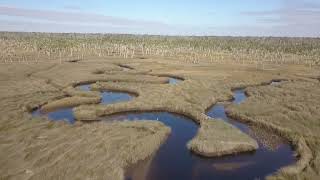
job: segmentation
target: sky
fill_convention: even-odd
[[[173,0],[134,0],[52,0],[48,1],[40,0],[0,0],[0,31],[48,32],[104,33],[146,34],[165,35],[230,36],[279,36],[302,37],[320,37],[320,0],[270,0],[266,1],[258,0]]]

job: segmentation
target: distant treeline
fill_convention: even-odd
[[[33,57],[53,59],[60,58],[83,58],[89,56],[97,56],[101,57],[108,56],[118,56],[126,58],[133,58],[137,56],[152,56],[173,57],[189,61],[196,62],[203,60],[218,61],[222,61],[226,59],[236,61],[251,62],[261,61],[273,63],[295,63],[313,65],[319,64],[320,50],[320,38],[299,38],[277,37],[223,37],[207,36],[203,37],[195,36],[165,36],[143,35],[115,34],[89,34],[67,33],[34,33],[12,32],[0,32],[0,45],[3,50],[1,54],[1,61],[15,61],[19,59],[25,61],[34,59]]]

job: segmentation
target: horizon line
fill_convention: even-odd
[[[53,32],[33,31],[10,31],[0,30],[0,33],[31,33],[50,34],[68,34],[87,35],[121,35],[140,36],[150,36],[177,37],[222,37],[241,38],[288,38],[288,39],[292,38],[299,39],[303,38],[308,39],[320,39],[320,36],[273,36],[252,36],[248,35],[244,36],[238,35],[182,35],[176,34],[178,35],[162,34],[142,33],[124,33],[118,32],[120,33],[100,32],[95,33],[91,32]]]

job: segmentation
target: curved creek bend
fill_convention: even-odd
[[[69,123],[72,124],[75,122],[75,118],[73,112],[73,107],[68,107],[70,108],[59,108],[53,111],[47,112],[43,112],[42,113],[41,108],[38,108],[34,111],[32,113],[33,116],[46,116],[51,120],[56,121],[61,120],[65,120]],[[130,95],[129,93],[112,91],[102,91],[101,94],[101,100],[100,104],[105,104],[103,105],[111,104],[119,102],[130,101],[134,96]],[[183,79],[166,76],[162,76],[164,77],[168,77],[168,84],[169,84],[175,85],[183,81]],[[81,84],[83,85],[79,85],[75,88],[77,88],[82,91],[91,91],[91,84]],[[121,65],[120,67],[128,69],[133,69],[126,66]]]
[[[294,152],[288,142],[284,140],[277,143],[276,148],[271,149],[266,146],[257,138],[255,138],[259,144],[259,149],[253,152],[239,154],[231,156],[225,156],[217,158],[207,158],[196,155],[189,151],[186,145],[196,134],[199,126],[191,119],[187,117],[167,112],[146,112],[144,113],[130,113],[120,114],[104,117],[105,121],[116,120],[151,120],[160,121],[171,128],[171,132],[166,141],[164,142],[153,156],[145,160],[139,162],[128,169],[126,175],[126,180],[138,180],[142,179],[163,180],[174,180],[181,179],[185,180],[202,179],[217,179],[221,180],[242,179],[264,179],[266,176],[276,172],[280,168],[295,162]],[[225,105],[218,103],[208,110],[207,115],[211,117],[225,121],[235,126],[245,133],[250,134],[251,128],[245,124],[228,118],[225,111]],[[102,103],[107,104],[129,100],[132,98],[129,94],[123,93],[102,92]],[[66,108],[45,114],[52,120],[63,119],[68,119],[71,123],[75,120],[71,108]],[[245,101],[247,97],[243,88],[233,91],[234,99],[232,103],[239,104]],[[90,85],[78,86],[82,91],[90,91]],[[37,116],[43,114],[38,110],[32,113]],[[172,83],[175,84],[177,80]]]
[[[149,113],[132,113],[113,116],[109,119],[122,120],[157,120],[162,122],[166,125],[171,127],[171,133],[167,140],[150,160],[141,161],[138,165],[129,169],[127,176],[127,180],[149,179],[156,180],[182,179],[186,180],[201,179],[217,179],[221,180],[248,179],[263,179],[268,175],[272,174],[282,167],[295,162],[294,152],[288,142],[284,141],[278,144],[276,149],[271,150],[264,145],[257,139],[259,145],[259,149],[253,152],[243,153],[232,156],[227,156],[216,158],[205,158],[192,153],[187,149],[186,144],[196,135],[198,127],[191,119],[170,113],[162,112],[153,112]],[[237,127],[244,132],[248,134],[251,128],[246,125],[227,117],[224,105],[220,104],[215,104],[207,113],[208,116],[221,119]],[[243,89],[234,91],[234,103],[238,104],[246,100],[246,96]],[[146,163],[149,163],[149,169],[144,169]]]
[[[32,113],[33,116],[39,116],[46,115],[49,119],[54,121],[59,120],[67,120],[69,124],[70,122],[72,125],[75,121],[75,118],[73,112],[73,107],[68,107],[70,108],[60,108],[54,111],[50,112],[42,112],[40,108],[39,108],[33,112]],[[130,95],[131,94],[121,92],[107,91],[102,91],[100,97],[101,95],[101,100],[100,104],[111,104],[119,102],[128,101],[132,99],[134,97]],[[90,84],[84,84],[86,85],[81,85],[76,88],[78,88],[82,91],[91,91],[91,87]]]

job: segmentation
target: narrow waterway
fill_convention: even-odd
[[[70,108],[63,108],[57,109],[51,112],[42,112],[40,107],[31,113],[34,116],[46,116],[51,120],[55,121],[62,120],[66,121],[71,124],[75,123],[75,118],[73,112],[73,107],[68,107]],[[119,102],[130,101],[134,96],[128,93],[109,91],[102,91],[101,94],[101,100],[100,104],[105,104],[103,105],[111,104]],[[76,87],[83,91],[91,91],[91,85],[89,84],[86,84]]]
[[[57,121],[61,120],[66,121],[71,124],[75,123],[75,118],[73,112],[73,107],[68,107],[70,108],[60,108],[50,112],[43,112],[42,113],[41,108],[38,108],[32,112],[33,117],[34,116],[47,116],[50,120]],[[100,104],[109,105],[107,104],[112,104],[120,102],[130,101],[135,96],[132,94],[123,92],[109,91],[102,91],[101,94],[101,100]],[[91,84],[85,84],[75,87],[83,91],[91,91]],[[169,84],[177,84],[183,80],[181,79],[174,78],[172,77],[168,77],[169,79]],[[120,67],[127,68],[127,66],[126,66],[122,66]]]
[[[152,112],[148,113],[133,113],[117,115],[105,118],[108,120],[154,120],[160,121],[171,128],[172,132],[169,136],[167,140],[160,148],[152,158],[148,171],[140,169],[141,167],[146,168],[141,164],[149,162],[148,160],[142,161],[128,170],[126,179],[133,180],[144,178],[149,180],[171,180],[182,179],[186,180],[203,179],[213,179],[226,180],[243,179],[247,180],[264,179],[266,176],[276,172],[280,168],[295,162],[294,152],[288,142],[284,140],[279,142],[273,150],[269,148],[258,139],[259,149],[253,152],[239,154],[232,156],[227,156],[216,158],[206,158],[193,154],[187,149],[186,145],[196,134],[198,127],[191,119],[181,116],[165,112]],[[221,104],[215,104],[207,113],[208,116],[222,120],[232,124],[244,132],[248,134],[251,128],[245,124],[228,118],[225,111],[225,106]],[[233,103],[240,104],[246,100],[244,89],[234,90],[234,98]],[[142,171],[146,174],[141,175]]]
[[[293,155],[294,153],[288,142],[283,140],[278,143],[275,149],[271,149],[266,146],[258,139],[259,145],[259,149],[253,152],[247,153],[243,153],[232,156],[227,156],[216,158],[207,158],[196,155],[188,150],[186,146],[189,141],[196,135],[199,126],[192,120],[187,117],[166,112],[146,112],[144,113],[129,113],[110,116],[103,118],[107,121],[114,120],[151,120],[160,121],[171,128],[171,133],[155,154],[149,159],[142,161],[135,165],[129,168],[126,175],[128,180],[140,180],[141,178],[153,180],[174,180],[181,179],[185,180],[204,179],[216,179],[223,180],[244,179],[248,180],[259,179],[264,179],[266,176],[275,172],[282,167],[294,163],[296,159]],[[208,116],[225,121],[232,124],[244,132],[250,135],[250,127],[243,123],[228,118],[225,111],[225,105],[219,103],[210,108],[207,114]],[[75,121],[72,108],[64,108],[51,112],[43,113],[38,109],[32,113],[36,116],[45,115],[52,120],[57,120],[66,119],[70,124]],[[106,91],[101,93],[102,99],[101,104],[109,104],[118,102],[131,100],[133,97],[126,93],[122,93]],[[236,104],[240,104],[246,100],[246,95],[243,89],[234,90],[234,99],[232,103]],[[82,85],[77,87],[84,91],[91,91],[90,85]],[[181,81],[172,77],[169,84],[175,84]],[[147,162],[149,162],[147,170],[140,168],[145,167]],[[271,85],[278,85],[278,83],[271,83]]]

